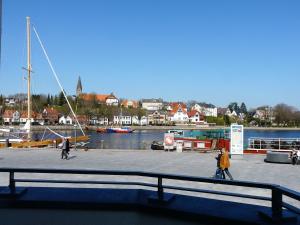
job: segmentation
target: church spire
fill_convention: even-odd
[[[82,95],[82,85],[80,76],[79,76],[76,90],[76,94],[78,97],[81,93]]]

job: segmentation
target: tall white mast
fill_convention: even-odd
[[[30,91],[31,91],[30,85],[31,73],[31,54],[30,49],[31,45],[30,36],[30,17],[26,17],[27,23],[27,74],[28,72],[27,81],[27,102],[28,108],[27,112],[28,116],[27,120],[29,125],[28,130],[28,139],[31,139],[32,136],[31,131],[31,95]]]

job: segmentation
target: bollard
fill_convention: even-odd
[[[8,138],[6,138],[5,147],[7,147],[7,148],[11,146]]]
[[[103,149],[104,147],[104,140],[101,140],[100,143],[100,148]]]

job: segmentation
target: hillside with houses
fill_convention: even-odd
[[[83,93],[81,78],[79,77],[76,89],[76,95],[69,95],[68,99],[76,113],[80,123],[84,125],[106,126],[113,125],[135,125],[146,126],[151,125],[155,126],[168,125],[193,125],[201,127],[214,126],[226,126],[235,122],[249,126],[293,126],[295,127],[300,125],[300,112],[293,107],[283,104],[279,104],[273,107],[267,105],[248,110],[245,103],[239,104],[235,102],[231,103],[226,107],[220,107],[199,101],[175,102],[169,102],[162,99],[125,99],[117,96],[113,93]],[[33,107],[32,119],[31,120],[33,124],[48,125],[70,125],[75,124],[75,120],[71,114],[62,92],[57,95],[32,95]],[[16,125],[25,124],[27,117],[27,99],[25,94],[18,94],[9,96],[0,95],[0,118],[1,124],[10,125]]]

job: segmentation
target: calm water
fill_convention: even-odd
[[[90,143],[88,144],[89,148],[119,149],[150,149],[151,144],[153,140],[162,141],[164,136],[164,130],[140,130],[129,134],[105,133],[97,133],[93,131],[88,131],[87,133],[90,137]],[[272,131],[250,130],[244,130],[244,143],[247,144],[248,142],[248,138],[253,137],[259,137],[272,138],[270,137],[279,138],[277,137],[284,138],[300,138],[300,131]],[[59,133],[65,136],[71,135],[74,136],[74,132],[64,131]],[[36,133],[33,137],[41,138],[44,133]],[[53,137],[54,136],[46,133],[45,138]],[[77,132],[77,135],[81,133]]]

